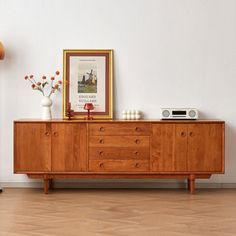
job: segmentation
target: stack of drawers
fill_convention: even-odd
[[[135,123],[111,123],[89,124],[89,139],[88,137],[89,145],[89,151],[88,155],[89,159],[89,171],[94,172],[129,172],[131,171],[136,172],[145,171],[149,171],[150,153],[150,137],[151,129],[150,124],[140,123]]]

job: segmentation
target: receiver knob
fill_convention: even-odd
[[[162,114],[164,118],[165,116],[166,118],[170,116],[170,114],[169,110],[163,110]]]
[[[189,113],[189,117],[194,118],[196,116],[196,112],[194,110],[190,110]]]

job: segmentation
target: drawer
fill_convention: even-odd
[[[134,172],[149,171],[149,161],[147,160],[103,160],[90,160],[89,163],[89,171],[94,172],[123,172],[128,171],[126,172],[132,171]]]
[[[94,147],[90,148],[89,149],[89,159],[95,159],[99,160],[104,159],[118,159],[122,160],[131,159],[149,159],[149,148],[144,147],[142,148],[118,148],[102,147],[100,148]]]
[[[89,147],[132,147],[149,147],[150,142],[149,141],[149,136],[91,136],[89,139]]]
[[[138,136],[136,135],[141,135],[145,136],[146,135],[150,135],[151,131],[151,127],[149,123],[140,123],[136,122],[138,123],[124,123],[107,124],[109,123],[101,124],[89,124],[89,135],[133,135]]]

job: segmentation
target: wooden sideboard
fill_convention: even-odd
[[[47,194],[53,179],[62,178],[91,178],[96,179],[100,178],[109,179],[119,178],[124,179],[157,179],[161,178],[178,179],[187,179],[189,192],[193,193],[195,189],[195,179],[202,178],[209,178],[213,174],[224,174],[224,139],[225,125],[224,121],[204,120],[191,121],[187,120],[178,121],[174,120],[170,121],[150,120],[131,121],[113,120],[93,120],[89,121],[81,120],[52,120],[48,121],[36,120],[19,120],[14,122],[14,173],[21,174],[26,174],[31,178],[38,178],[44,180],[44,190]]]

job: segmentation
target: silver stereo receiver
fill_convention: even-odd
[[[197,109],[193,108],[161,108],[160,113],[160,118],[163,119],[193,119],[198,119],[198,113]]]

